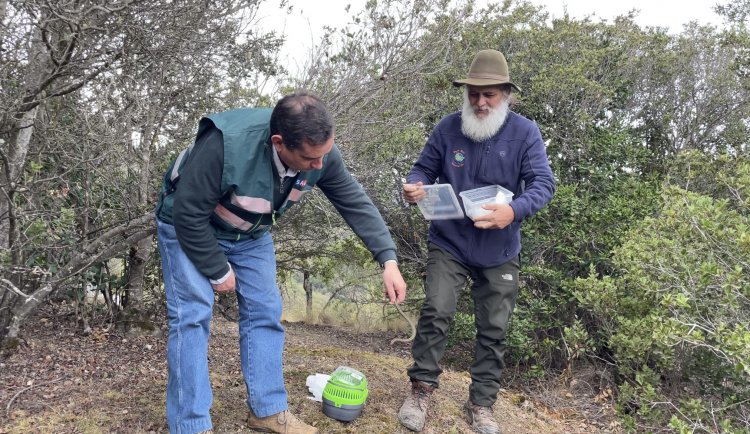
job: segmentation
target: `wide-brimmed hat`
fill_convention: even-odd
[[[486,86],[505,84],[509,84],[518,91],[522,90],[510,81],[509,71],[506,59],[502,53],[496,50],[490,49],[478,51],[470,66],[467,78],[453,81],[453,85],[458,87],[463,85]]]

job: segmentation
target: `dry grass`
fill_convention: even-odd
[[[34,321],[25,332],[25,342],[9,359],[0,360],[0,434],[41,433],[167,433],[164,409],[164,393],[166,381],[165,336],[132,337],[104,331],[100,323],[91,336],[81,336],[61,308],[42,310],[48,321]],[[291,409],[304,420],[317,426],[322,433],[409,433],[396,421],[396,414],[407,391],[406,369],[410,362],[407,344],[389,345],[390,339],[400,334],[395,332],[353,333],[336,327],[286,323],[287,335],[284,368]],[[247,411],[245,402],[246,392],[240,369],[237,325],[219,316],[214,317],[209,356],[214,398],[212,417],[216,433],[250,433],[245,424]],[[350,424],[328,418],[322,413],[321,404],[307,399],[306,377],[315,373],[329,373],[341,365],[348,365],[366,374],[370,387],[370,394],[362,415]],[[545,410],[543,405],[529,405],[530,398],[519,399],[517,395],[504,390],[495,406],[495,413],[504,431],[516,434],[589,433],[600,432],[580,418]],[[447,370],[441,378],[441,387],[435,392],[425,433],[471,433],[460,409],[466,399],[470,380],[467,373]]]

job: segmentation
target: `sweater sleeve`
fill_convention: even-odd
[[[197,139],[188,159],[180,173],[180,177],[174,194],[173,221],[177,238],[184,252],[199,271],[210,279],[218,279],[228,274],[229,268],[227,259],[219,245],[210,224],[210,218],[215,207],[222,195],[221,184],[223,169],[223,136],[217,128],[210,128]]]
[[[550,167],[544,143],[539,128],[533,125],[526,140],[526,148],[521,159],[520,177],[525,183],[525,191],[510,203],[515,213],[515,221],[519,222],[533,215],[548,203],[554,195],[555,187],[555,179]]]
[[[317,184],[329,200],[351,228],[362,240],[377,262],[382,265],[389,260],[396,260],[396,248],[389,231],[381,215],[361,186],[351,175],[345,167],[339,150],[335,145],[328,156],[327,163],[320,179]]]
[[[429,185],[434,183],[442,171],[443,156],[441,147],[438,144],[439,131],[440,126],[434,129],[420,155],[407,176],[407,183],[414,184],[421,181],[425,185]]]

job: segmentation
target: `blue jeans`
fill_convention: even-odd
[[[209,411],[213,400],[208,371],[208,338],[214,300],[214,291],[207,277],[200,273],[185,254],[176,238],[174,227],[157,220],[157,236],[161,255],[166,295],[169,326],[167,353],[168,375],[166,406],[169,429],[172,434],[188,434],[212,429]],[[288,409],[287,394],[283,381],[282,356],[284,341],[284,330],[281,324],[281,299],[276,283],[276,270],[275,253],[271,234],[266,234],[259,238],[239,241],[218,240],[236,275],[239,316],[241,365],[248,393],[247,403],[257,417],[265,417]]]

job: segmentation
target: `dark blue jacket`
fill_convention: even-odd
[[[540,132],[536,124],[523,116],[510,112],[503,126],[496,135],[482,143],[474,142],[461,132],[461,112],[446,116],[436,126],[420,156],[407,177],[407,182],[414,183],[421,181],[425,184],[440,183],[450,183],[457,195],[463,191],[495,184],[502,186],[514,193],[514,198],[510,205],[515,213],[515,222],[503,229],[477,229],[468,217],[454,220],[435,220],[430,223],[429,241],[446,250],[466,265],[485,268],[501,265],[516,256],[521,251],[520,226],[522,221],[535,213],[548,203],[554,194],[555,182]]]

